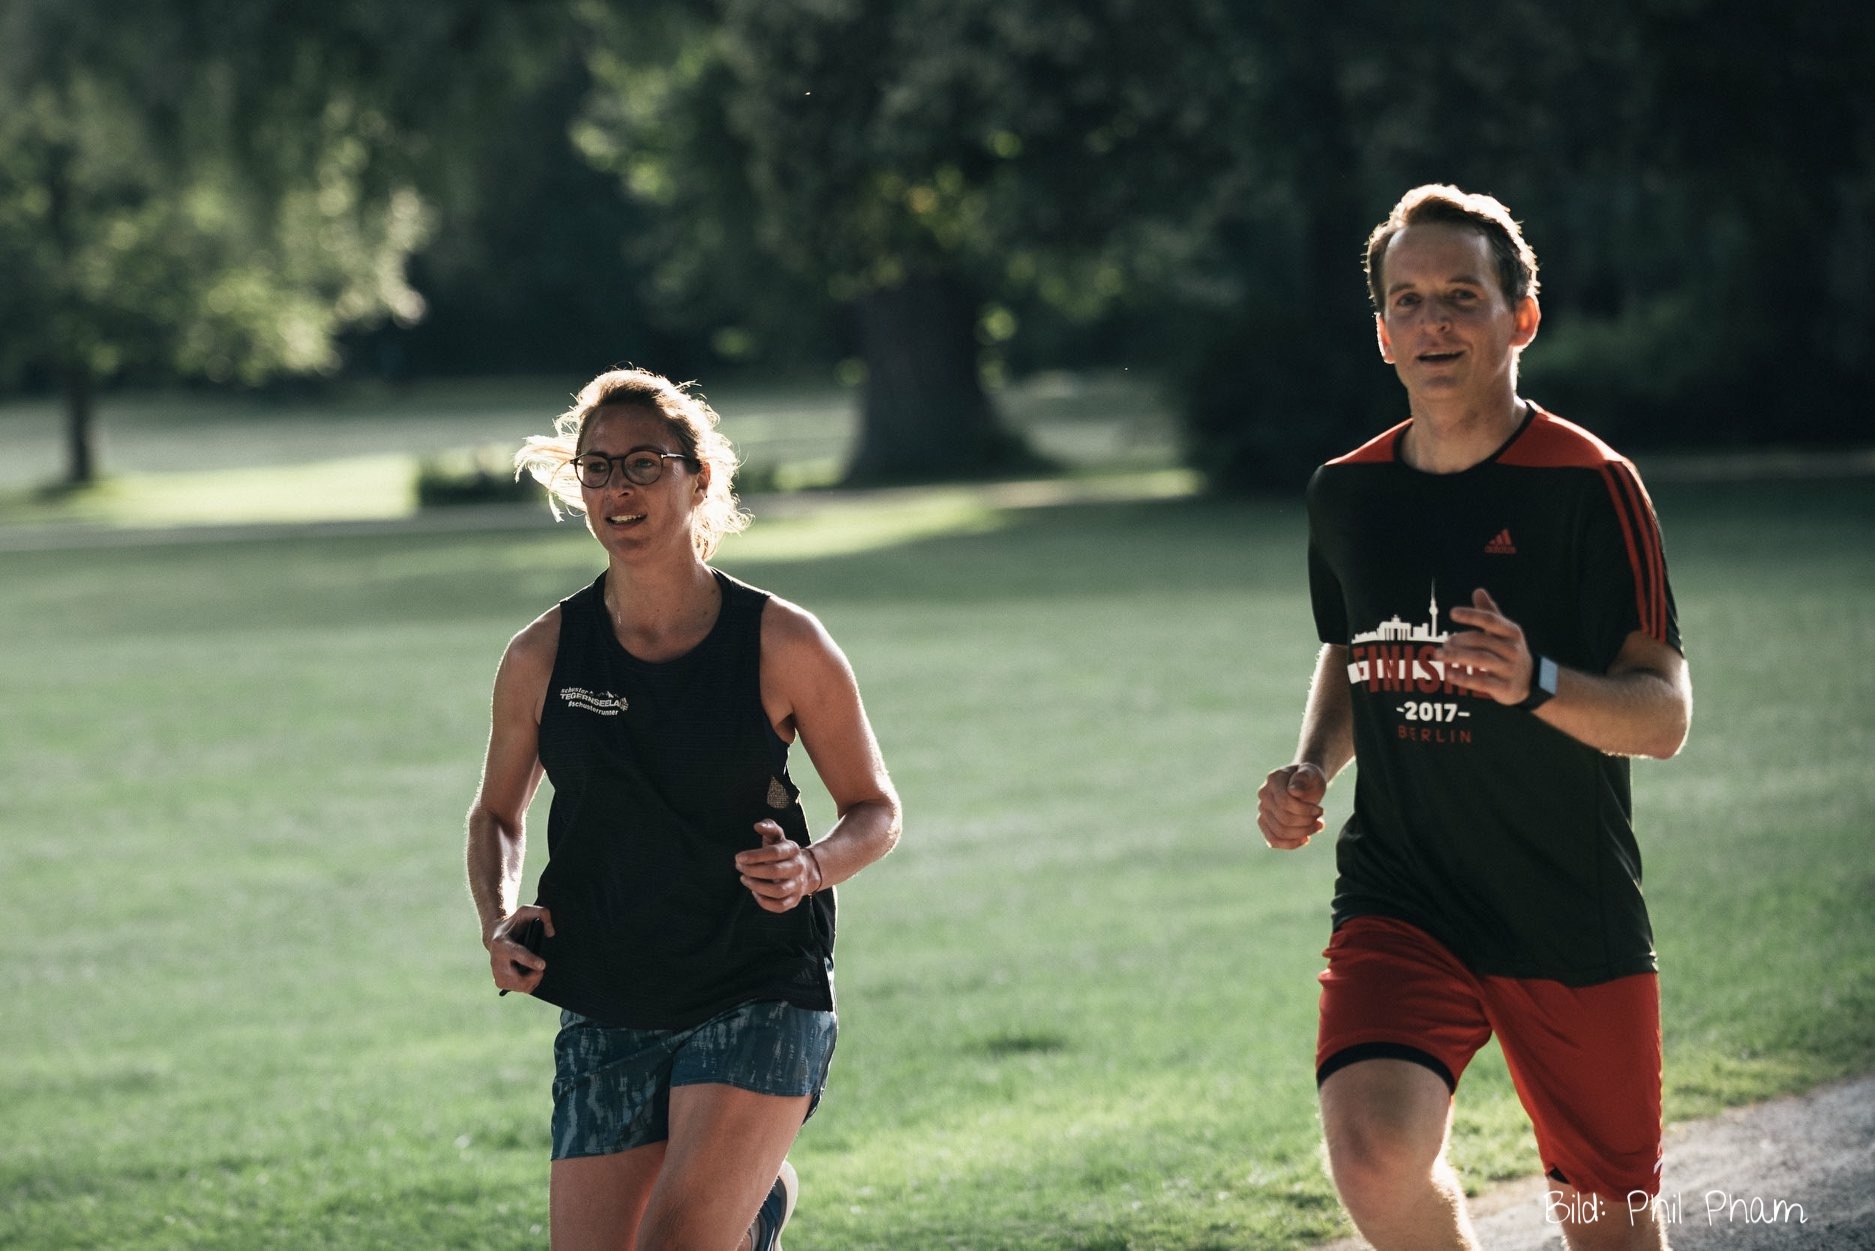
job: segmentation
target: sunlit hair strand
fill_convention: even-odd
[[[556,520],[566,511],[584,513],[584,501],[571,462],[584,451],[586,431],[592,417],[606,407],[634,407],[649,411],[665,421],[681,450],[696,464],[710,467],[708,487],[692,518],[692,541],[701,559],[711,558],[724,535],[744,530],[752,519],[740,506],[732,486],[739,459],[729,440],[718,431],[718,416],[692,383],[679,383],[644,369],[620,368],[595,376],[576,396],[573,405],[555,419],[555,434],[529,436],[515,455],[516,477],[528,472],[546,488]]]

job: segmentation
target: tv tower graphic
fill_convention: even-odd
[[[1437,601],[1435,580],[1430,586],[1429,617],[1424,624],[1414,624],[1403,621],[1397,614],[1371,631],[1353,635],[1350,643],[1388,642],[1443,643],[1449,635],[1438,627],[1439,611]]]

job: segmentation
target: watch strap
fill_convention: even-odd
[[[1555,696],[1559,686],[1559,667],[1556,661],[1547,656],[1534,656],[1534,665],[1530,689],[1527,696],[1517,707],[1527,710],[1534,710]]]

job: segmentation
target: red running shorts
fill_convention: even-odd
[[[1625,1200],[1637,1191],[1653,1198],[1659,1190],[1661,1154],[1661,1040],[1657,974],[1643,973],[1580,988],[1553,981],[1476,975],[1427,933],[1401,920],[1359,916],[1340,926],[1325,952],[1317,1051],[1318,1085],[1343,1066],[1371,1058],[1395,1058],[1418,1062],[1441,1076],[1453,1091],[1469,1061],[1495,1033],[1522,1104],[1532,1120],[1542,1161],[1550,1177],[1583,1192]]]

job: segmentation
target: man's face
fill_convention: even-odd
[[[1514,392],[1516,353],[1534,337],[1538,319],[1536,301],[1528,297],[1513,307],[1499,285],[1497,265],[1486,235],[1476,230],[1443,222],[1410,225],[1392,238],[1381,260],[1385,304],[1375,320],[1382,358],[1394,365],[1403,384],[1413,398],[1486,400]]]

